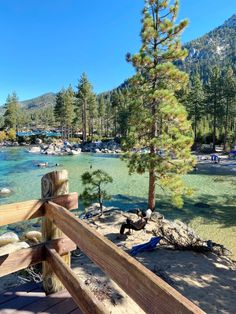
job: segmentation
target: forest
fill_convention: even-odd
[[[132,95],[132,91],[130,87],[130,81],[126,81],[122,86],[112,91],[97,95],[93,92],[93,88],[85,73],[83,73],[78,83],[76,90],[73,90],[72,86],[61,90],[56,96],[56,104],[46,107],[28,110],[21,106],[16,93],[8,96],[5,105],[5,112],[0,118],[0,124],[1,130],[7,130],[12,129],[16,131],[35,129],[40,127],[46,129],[60,129],[66,138],[73,137],[79,132],[83,141],[103,139],[104,138],[119,138],[124,139],[128,137],[132,129],[132,123],[131,118],[133,110]],[[199,144],[212,144],[213,151],[216,144],[224,144],[224,149],[229,150],[235,141],[236,127],[236,78],[232,67],[226,67],[222,69],[215,67],[210,70],[209,78],[204,82],[201,78],[199,73],[195,73],[190,77],[188,86],[176,93],[177,98],[184,105],[192,124],[195,146]]]

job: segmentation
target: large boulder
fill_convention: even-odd
[[[41,152],[41,148],[38,146],[35,146],[31,147],[31,149],[27,152],[32,153],[40,153]]]
[[[41,242],[42,242],[42,233],[38,231],[29,231],[25,233],[24,233],[22,237],[21,236],[21,240],[28,241],[33,244],[37,244]]]
[[[11,193],[12,191],[8,188],[1,188],[0,191],[0,195],[7,195]]]
[[[7,232],[0,235],[0,247],[6,245],[10,243],[14,243],[20,241],[18,235],[16,233],[12,232]]]

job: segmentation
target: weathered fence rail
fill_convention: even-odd
[[[106,313],[106,309],[94,296],[84,283],[80,281],[70,268],[69,253],[76,248],[76,245],[130,296],[135,300],[146,313],[204,313],[202,310],[137,261],[100,234],[83,221],[77,218],[69,211],[78,208],[78,197],[76,193],[69,194],[68,186],[67,173],[64,171],[47,174],[42,181],[42,199],[0,206],[0,226],[43,216],[43,225],[44,243],[0,257],[0,277],[38,263],[44,263],[43,270],[44,287],[47,294],[59,291],[63,286],[68,290],[83,313]]]

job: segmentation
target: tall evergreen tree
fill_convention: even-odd
[[[56,103],[54,110],[54,112],[56,119],[60,124],[62,131],[63,135],[68,138],[71,133],[75,115],[75,109],[74,105],[75,101],[74,92],[71,86],[70,85],[67,89],[63,89],[57,94]]]
[[[63,89],[57,93],[56,98],[56,103],[54,107],[54,115],[56,120],[60,125],[61,129],[63,126],[63,94],[65,93],[65,89]]]
[[[224,92],[223,90],[225,100],[224,121],[224,139],[223,143],[224,145],[224,149],[225,151],[227,145],[228,147],[230,143],[229,135],[230,123],[232,121],[235,129],[236,109],[236,79],[234,75],[234,73],[231,67],[229,68],[228,68],[226,73],[224,77],[224,82],[223,87],[224,85]]]
[[[68,138],[72,132],[72,128],[75,115],[75,109],[74,105],[75,103],[75,99],[74,92],[71,86],[69,86],[67,90],[65,92],[63,96],[64,106],[64,121],[66,129],[67,135]]]
[[[7,128],[11,128],[15,130],[16,130],[19,125],[20,119],[20,105],[18,99],[18,98],[15,92],[13,92],[12,95],[8,95],[5,106],[6,110],[4,114],[5,127]]]
[[[218,67],[214,67],[210,73],[208,82],[206,86],[206,112],[210,114],[212,118],[212,122],[213,128],[212,133],[213,151],[215,151],[216,141],[217,126],[219,125],[219,121],[222,117],[223,110],[224,104],[223,106],[224,101],[223,94],[223,83],[222,74],[219,68]]]
[[[194,141],[196,144],[197,138],[197,130],[198,124],[200,121],[204,113],[204,107],[205,109],[204,102],[205,96],[202,82],[201,82],[199,74],[195,74],[193,77],[190,87],[190,90],[187,98],[187,102],[186,107],[187,105],[187,110],[192,121],[194,133]]]
[[[133,65],[138,72],[130,82],[132,91],[133,113],[131,124],[131,131],[127,140],[128,147],[133,147],[140,148],[145,147],[149,149],[149,154],[136,153],[128,152],[128,165],[130,173],[134,172],[143,173],[147,170],[149,173],[149,184],[148,207],[153,210],[155,209],[155,189],[157,182],[163,187],[169,189],[172,193],[172,200],[178,207],[182,205],[182,196],[187,190],[180,176],[191,169],[193,161],[190,150],[192,143],[192,131],[190,123],[187,119],[187,115],[184,107],[180,104],[175,96],[175,92],[179,90],[188,83],[188,76],[175,67],[172,62],[186,57],[187,52],[181,48],[180,39],[180,35],[187,24],[186,19],[175,26],[175,22],[179,7],[179,1],[157,0],[146,0],[143,12],[143,17],[142,21],[143,27],[141,33],[142,45],[139,53],[132,56],[128,53],[127,58]]]
[[[104,128],[105,111],[105,102],[104,97],[102,94],[101,96],[98,100],[98,109],[99,125],[99,132],[101,138],[103,136]]]
[[[88,106],[88,119],[89,135],[91,140],[93,140],[93,137],[94,131],[97,125],[96,121],[98,114],[98,108],[97,97],[94,95],[96,94],[91,93],[91,95],[89,99]]]
[[[88,117],[89,111],[88,113],[89,108],[94,102],[95,98],[94,94],[92,90],[92,86],[89,81],[86,74],[84,73],[83,72],[79,81],[77,89],[78,89],[77,94],[76,92],[77,102],[77,106],[79,110],[80,108],[82,115],[82,124],[83,142],[87,141],[87,134],[88,128],[87,130],[88,122]],[[77,109],[77,113],[78,115],[78,111]]]

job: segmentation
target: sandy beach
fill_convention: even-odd
[[[154,250],[138,253],[135,258],[153,272],[153,275],[160,277],[207,313],[235,313],[236,309],[236,263],[227,257],[220,257],[211,253],[204,254],[191,251],[182,251],[173,249],[173,247],[164,245],[160,242]],[[91,290],[97,299],[101,300],[111,313],[144,313],[137,304],[129,297],[78,249],[72,253],[72,267],[75,272],[80,278]],[[121,238],[119,236],[120,225],[125,221],[127,215],[133,219],[138,219],[135,214],[125,214],[118,210],[108,210],[101,218],[94,221],[90,220],[89,224],[99,232],[113,242],[119,247],[129,253],[133,245],[144,243],[149,241],[152,236],[156,226],[156,221],[149,221],[145,230],[135,231]],[[0,290],[8,289],[15,285],[22,283],[22,277],[19,279],[19,274],[14,274],[4,277],[0,283]]]

